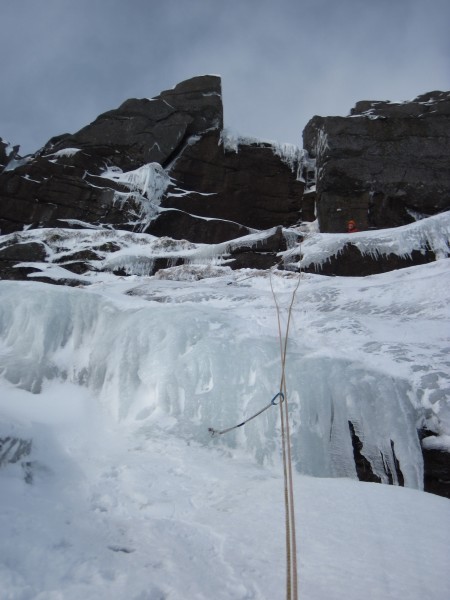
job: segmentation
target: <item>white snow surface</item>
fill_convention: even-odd
[[[73,156],[79,152],[82,151],[78,148],[64,148],[48,155],[47,156],[47,157],[51,156],[54,158],[69,157]]]
[[[211,438],[207,427],[225,428],[260,410],[278,390],[281,372],[276,316],[268,272],[233,271],[210,260],[200,261],[202,247],[125,232],[44,230],[17,234],[25,242],[40,234],[51,256],[87,247],[95,237],[99,245],[112,240],[121,247],[110,256],[181,252],[197,255],[192,264],[165,269],[154,277],[92,273],[80,277],[80,287],[71,288],[34,282],[0,281],[0,436],[32,441],[31,454],[0,468],[0,598],[7,600],[107,600],[275,599],[284,597],[284,511],[278,411],[275,407],[229,435]],[[450,362],[449,259],[372,277],[348,278],[302,275],[293,312],[287,359],[287,383],[292,431],[300,597],[311,599],[449,599],[448,542],[450,538],[450,502],[423,492],[423,465],[416,429],[427,424],[439,435],[427,439],[428,448],[450,449]],[[391,440],[407,487],[357,482],[348,421],[353,423],[373,470],[387,483],[386,464],[397,482]],[[277,271],[271,278],[281,309],[283,327],[298,274]],[[427,227],[426,240],[437,227],[426,219],[409,227]],[[398,247],[406,248],[406,233],[398,228]],[[388,234],[372,232],[351,240],[367,240]],[[328,252],[326,235],[322,250]]]

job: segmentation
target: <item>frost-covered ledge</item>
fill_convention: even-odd
[[[294,262],[299,269],[322,271],[324,265],[338,258],[342,261],[344,252],[350,248],[356,249],[361,257],[375,261],[382,261],[385,257],[393,256],[403,259],[411,259],[414,253],[420,253],[424,255],[424,262],[446,258],[450,255],[450,212],[446,212],[416,222],[412,224],[390,229],[368,231],[351,234],[337,234],[315,233],[306,236],[301,245],[290,249],[282,254],[286,262]],[[425,253],[429,254],[429,260],[425,260]]]

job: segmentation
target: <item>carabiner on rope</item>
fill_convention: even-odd
[[[279,403],[276,402],[276,400],[279,396],[281,398],[281,402],[285,401],[284,400],[284,396],[283,392],[280,391],[275,395],[271,401],[271,404],[275,406],[279,404]]]

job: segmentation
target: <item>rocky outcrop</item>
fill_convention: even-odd
[[[44,244],[37,242],[27,242],[15,241],[14,238],[9,243],[0,247],[0,279],[8,279],[21,280],[27,278],[28,274],[38,271],[38,268],[31,265],[24,266],[20,266],[21,263],[35,263],[46,262],[47,254]]]
[[[304,186],[297,178],[291,167],[275,154],[274,147],[269,144],[259,143],[238,144],[235,150],[229,149],[222,143],[220,131],[212,131],[194,143],[187,146],[174,163],[169,172],[174,184],[162,202],[162,206],[181,209],[193,214],[209,218],[218,218],[239,223],[249,228],[266,229],[279,225],[286,226],[295,224],[299,219],[299,213]]]
[[[450,499],[450,453],[447,447],[442,447],[434,442],[437,440],[436,433],[427,428],[424,428],[419,431],[419,439],[421,440],[424,465],[424,490]]]
[[[102,114],[96,120],[73,135],[66,134],[50,140],[44,149],[44,153],[55,152],[70,148],[82,149],[87,155],[99,158],[107,163],[116,165],[124,170],[132,170],[144,164],[155,162],[165,166],[183,145],[192,137],[213,129],[221,130],[223,126],[223,114],[221,94],[221,79],[216,76],[200,76],[183,82],[152,99],[128,99],[119,108]]]
[[[362,253],[356,245],[349,242],[343,246],[342,250],[337,254],[330,257],[327,260],[320,264],[309,266],[304,268],[305,272],[314,273],[331,276],[361,277],[383,273],[395,270],[432,262],[436,260],[436,254],[431,250],[413,250],[409,256],[400,256],[394,253],[384,255],[379,253],[377,256]]]
[[[374,473],[370,462],[364,455],[364,446],[356,432],[354,424],[350,421],[348,423],[351,437],[356,471],[359,480],[366,482],[381,483],[382,479]],[[382,460],[386,479],[389,485],[394,485],[404,486],[404,477],[400,467],[400,464],[396,455],[394,442],[390,440],[390,457],[382,455]],[[389,464],[393,464],[393,473],[389,467]]]
[[[174,209],[164,211],[149,223],[144,232],[160,237],[165,236],[180,240],[186,239],[194,243],[215,244],[231,240],[249,234],[251,230],[235,222],[212,218],[207,219],[199,217],[182,210]]]
[[[393,227],[413,222],[416,214],[431,215],[450,209],[450,92],[432,92],[409,102],[399,103],[367,101],[359,102],[348,117],[313,117],[303,132],[304,146],[310,157],[316,159],[316,173],[317,214],[321,232],[345,232],[348,219],[355,219],[360,229]]]
[[[72,135],[66,134],[53,138],[35,155],[11,163],[0,175],[0,229],[3,234],[28,228],[97,226],[101,225],[204,243],[219,243],[245,235],[251,231],[295,223],[299,217],[303,185],[297,178],[295,164],[289,164],[271,144],[242,144],[231,152],[222,142],[223,116],[220,77],[204,76],[186,81],[152,99],[128,100],[117,109],[100,115],[94,122]]]
[[[442,450],[423,448],[424,470],[424,491],[436,494],[450,499],[450,452]]]
[[[7,164],[14,160],[18,157],[19,146],[15,146],[13,147],[7,142],[0,137],[0,172],[5,168]]]
[[[43,158],[38,158],[5,172],[0,177],[0,227],[3,234],[21,230],[25,227],[55,227],[70,219],[81,220],[85,222],[100,222],[105,218],[115,220],[112,213],[109,218],[110,210],[113,206],[113,193],[107,190],[92,187],[84,180],[84,171]]]
[[[215,128],[221,130],[223,118],[220,77],[206,76],[192,79],[162,93],[154,99],[128,100],[117,109],[100,115],[94,122],[73,135],[67,134],[53,138],[35,155],[8,168],[0,176],[0,229],[3,234],[31,227],[73,226],[75,221],[97,225],[103,223],[122,229],[142,229],[142,216],[146,224],[155,211],[149,214],[142,208],[154,201],[155,189],[143,190],[136,186],[132,176],[129,183],[116,181],[114,176],[108,177],[109,169],[129,172],[155,163],[155,169],[148,168],[147,176],[155,180],[159,166],[161,179],[165,179],[161,169],[192,137]],[[159,195],[165,190],[160,186]]]

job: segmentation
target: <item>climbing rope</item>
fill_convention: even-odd
[[[272,274],[270,272],[270,285],[276,308],[282,373],[281,372],[280,390],[283,394],[284,400],[280,405],[281,434],[283,463],[284,485],[285,513],[286,543],[286,600],[298,600],[297,556],[294,497],[292,471],[292,462],[287,390],[285,370],[287,350],[293,305],[300,282],[301,274],[293,291],[288,311],[288,315],[284,339],[282,333],[280,307],[273,287]]]
[[[294,492],[293,487],[291,446],[286,378],[286,360],[292,312],[301,277],[300,273],[290,301],[285,332],[283,337],[281,322],[281,312],[277,297],[274,290],[271,269],[269,278],[271,290],[276,308],[281,365],[281,377],[279,391],[272,399],[270,403],[251,416],[236,425],[221,430],[217,430],[211,427],[208,429],[212,436],[225,434],[244,425],[278,403],[280,412],[282,455],[284,482],[286,563],[286,600],[298,600],[297,553],[295,519]],[[279,403],[275,401],[280,398]]]

